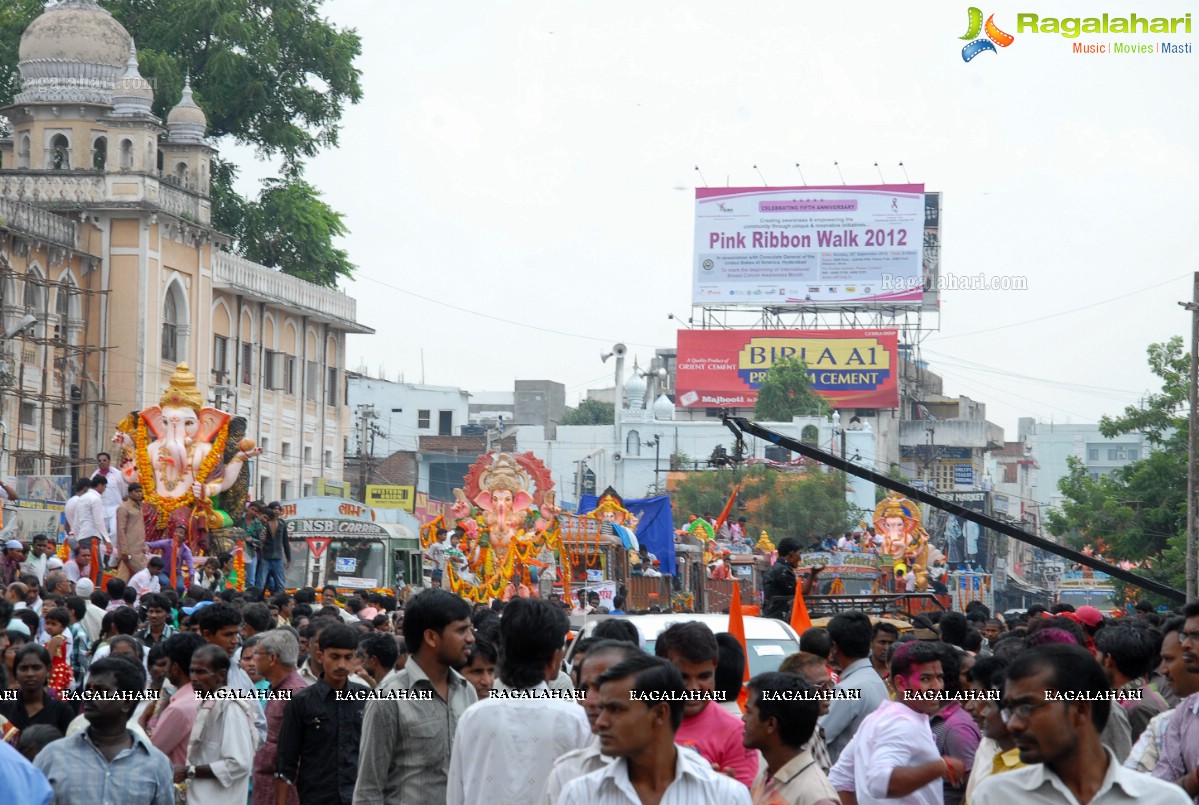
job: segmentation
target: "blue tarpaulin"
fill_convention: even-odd
[[[643,499],[627,499],[623,501],[625,508],[638,518],[636,536],[639,543],[660,560],[660,571],[665,575],[674,575],[676,571],[673,516],[669,496],[664,495]],[[579,503],[578,514],[586,514],[596,507],[598,500],[595,495],[583,495]]]

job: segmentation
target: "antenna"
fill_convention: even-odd
[[[752,168],[757,172],[763,183],[763,186],[769,186],[761,172],[756,164]]]
[[[879,174],[881,182],[885,185],[886,181],[883,175],[880,167],[878,162],[876,161],[874,165]]]
[[[905,179],[905,182],[910,184],[910,180],[907,173],[902,161],[897,164],[903,171]]]
[[[708,187],[708,184],[699,166],[697,165],[693,168],[699,175],[700,178],[703,183],[704,187]]]
[[[836,168],[843,185],[846,184],[838,162],[834,160],[834,165]]]
[[[803,174],[801,167],[799,162],[795,163],[795,167],[801,177],[801,181],[803,182],[804,186],[807,186],[806,179]]]

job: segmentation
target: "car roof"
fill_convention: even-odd
[[[729,619],[728,614],[688,613],[663,613],[665,614],[635,615],[624,618],[637,627],[643,639],[648,642],[656,641],[658,635],[672,624],[693,621],[705,623],[715,633],[728,631]],[[798,636],[787,623],[776,619],[753,616],[743,616],[746,640],[798,640]]]

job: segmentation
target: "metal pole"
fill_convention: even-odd
[[[1187,306],[1192,315],[1192,323],[1189,386],[1188,472],[1187,487],[1186,591],[1187,599],[1193,602],[1199,595],[1197,584],[1197,534],[1199,530],[1199,517],[1197,511],[1196,486],[1199,481],[1199,459],[1196,448],[1196,440],[1199,435],[1199,271],[1194,274],[1192,303]]]

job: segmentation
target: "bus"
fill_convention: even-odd
[[[381,591],[396,594],[406,584],[420,584],[422,556],[417,533],[405,523],[377,522],[375,510],[364,504],[336,497],[309,497],[283,502],[283,516],[288,523],[288,538],[292,556],[292,563],[285,573],[285,583],[288,589],[312,587],[318,590],[329,585],[336,587],[339,594],[352,594],[356,591]]]

